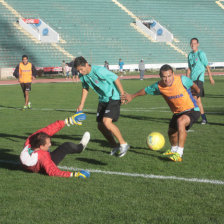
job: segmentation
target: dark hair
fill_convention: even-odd
[[[22,57],[22,61],[25,57],[26,58],[28,59],[28,56],[27,55],[23,55]]]
[[[191,39],[190,42],[191,44],[193,40],[196,40],[198,44],[199,42],[198,38],[195,37]]]
[[[166,64],[164,65],[160,68],[160,72],[159,73],[160,77],[162,77],[164,71],[166,71],[171,70],[173,74],[173,69],[170,65]]]
[[[42,145],[45,145],[46,143],[46,139],[51,137],[47,134],[43,132],[38,132],[40,133],[37,133],[31,136],[30,139],[30,144],[32,149],[34,149],[38,148]]]
[[[77,68],[79,66],[85,66],[87,62],[87,61],[84,57],[80,56],[80,57],[75,58],[74,63],[74,67]]]

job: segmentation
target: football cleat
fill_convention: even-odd
[[[24,110],[24,111],[28,109],[28,108],[25,104],[23,108],[21,109]]]
[[[114,147],[110,154],[111,156],[115,156],[113,155],[117,154],[118,150],[119,152],[120,146],[115,146],[117,147]]]
[[[202,120],[201,124],[204,125],[208,123],[207,120]]]
[[[175,162],[182,162],[182,157],[180,157],[179,153],[175,153],[169,157],[169,159]]]
[[[116,154],[118,157],[123,157],[127,152],[130,147],[128,144],[126,144],[121,146],[120,145],[119,149]]]
[[[28,109],[32,109],[32,106],[30,101],[28,104]]]
[[[84,145],[83,146],[83,150],[81,151],[84,151],[90,139],[90,133],[89,132],[85,132],[80,142],[80,144]]]
[[[172,152],[171,149],[169,149],[162,154],[163,155],[172,155],[176,153],[174,152]]]

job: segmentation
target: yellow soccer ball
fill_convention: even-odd
[[[147,138],[147,143],[148,147],[152,150],[159,150],[163,148],[165,144],[165,140],[164,136],[161,133],[157,132],[153,132],[149,134]]]

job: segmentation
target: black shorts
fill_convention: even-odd
[[[204,88],[203,84],[205,84],[203,82],[199,80],[195,80],[194,83],[199,87],[200,91],[200,93],[196,95],[199,97],[204,97],[205,93],[204,95]]]
[[[27,91],[31,91],[31,83],[20,83],[21,87],[23,92]]]
[[[110,100],[110,101],[106,103],[102,102],[99,102],[98,106],[97,113],[96,121],[98,122],[102,122],[103,118],[106,117],[111,118],[113,122],[116,122],[118,119],[120,115],[120,109],[121,101],[119,100]]]
[[[190,123],[186,128],[186,130],[189,130],[196,121],[197,123],[197,119],[198,120],[200,116],[200,112],[198,111],[194,111],[192,108],[192,110],[184,112],[180,114],[174,114],[171,120],[170,121],[169,125],[169,129],[173,129],[177,131],[178,131],[177,122],[178,118],[182,116],[183,115],[187,115],[190,119]]]

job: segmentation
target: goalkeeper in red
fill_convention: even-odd
[[[187,134],[186,130],[189,130],[194,123],[199,119],[200,115],[199,108],[195,100],[192,95],[191,91],[198,94],[200,93],[200,90],[196,84],[192,80],[185,76],[181,76],[175,75],[171,66],[167,65],[163,65],[160,69],[160,76],[161,80],[158,82],[141,90],[134,94],[126,94],[125,99],[129,102],[136,97],[141,96],[148,94],[153,95],[162,95],[166,101],[170,108],[173,113],[173,117],[170,121],[168,132],[169,139],[171,144],[171,149],[167,150],[163,155],[168,155],[170,160],[177,162],[181,162],[183,154],[185,141],[186,141]]]
[[[42,173],[46,174],[50,176],[65,177],[71,177],[86,178],[90,176],[89,172],[82,170],[78,172],[74,172],[64,171],[60,170],[57,166],[64,158],[68,154],[81,153],[86,147],[90,139],[90,132],[85,132],[79,144],[78,145],[71,142],[66,142],[62,144],[56,149],[52,152],[48,151],[51,145],[51,137],[67,125],[67,126],[74,125],[82,125],[81,121],[85,120],[86,116],[84,113],[80,112],[64,120],[59,120],[49,125],[48,126],[37,131],[28,137],[25,143],[24,148],[20,154],[20,158],[21,162],[25,169],[37,173]]]

